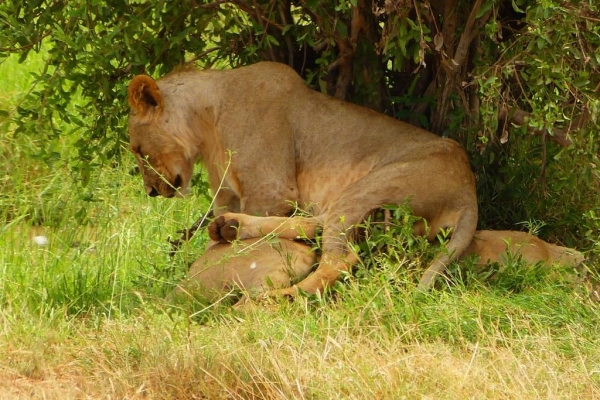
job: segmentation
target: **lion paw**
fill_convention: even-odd
[[[291,286],[291,287],[280,289],[266,291],[257,297],[257,301],[263,302],[269,300],[280,298],[284,298],[291,301],[298,295],[298,288],[295,286]]]
[[[233,307],[233,309],[242,313],[252,313],[258,311],[270,311],[277,312],[279,309],[279,305],[275,298],[270,297],[266,298],[262,298],[252,299],[244,295]]]
[[[234,309],[241,311],[249,311],[253,310],[257,308],[257,306],[255,302],[253,302],[251,298],[245,295],[243,295],[233,306]]]
[[[223,216],[219,216],[212,221],[208,226],[208,233],[210,238],[214,241],[222,243],[231,242],[235,241],[238,237],[239,221],[234,219],[226,220]]]

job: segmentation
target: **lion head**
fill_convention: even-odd
[[[128,88],[128,101],[131,108],[129,120],[129,132],[130,144],[129,148],[135,156],[144,181],[145,189],[149,196],[156,196],[160,195],[166,197],[182,196],[188,191],[195,161],[195,155],[190,153],[190,149],[181,137],[189,136],[183,131],[186,125],[178,123],[180,110],[171,110],[158,85],[150,76],[140,75],[134,78]]]

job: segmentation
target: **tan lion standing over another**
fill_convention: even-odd
[[[315,293],[330,285],[357,260],[348,244],[347,229],[360,222],[372,211],[385,204],[400,204],[408,200],[414,214],[424,218],[430,228],[429,238],[433,239],[440,229],[453,229],[445,252],[440,253],[427,269],[420,283],[420,288],[429,288],[450,261],[459,257],[470,244],[477,225],[477,204],[474,179],[466,154],[457,143],[365,108],[341,101],[309,89],[293,70],[282,64],[262,62],[251,66],[222,71],[181,71],[170,74],[157,81],[147,76],[135,76],[128,89],[130,149],[136,155],[148,195],[169,197],[188,191],[194,163],[200,160],[206,165],[211,189],[216,195],[214,210],[218,216],[209,227],[211,238],[221,242],[259,237],[275,231],[281,238],[314,237],[317,228],[322,227],[322,257],[317,270],[295,286],[268,294],[295,294],[298,288],[310,293]],[[294,203],[315,217],[288,217],[294,210]],[[228,152],[232,154],[229,167]]]

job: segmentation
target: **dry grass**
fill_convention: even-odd
[[[500,335],[487,337],[481,342],[453,345],[440,341],[416,343],[401,337],[386,334],[378,327],[356,327],[349,321],[339,326],[326,315],[316,319],[312,312],[302,311],[300,306],[283,306],[284,310],[275,311],[261,310],[248,315],[219,317],[203,325],[189,324],[184,317],[175,315],[172,320],[161,312],[146,313],[123,320],[103,320],[94,324],[86,320],[61,321],[58,334],[44,326],[35,341],[20,340],[15,337],[3,342],[0,354],[5,356],[0,368],[0,397],[5,398],[208,398],[258,399],[399,398],[501,398],[505,399],[554,398],[597,398],[600,394],[597,371],[589,370],[590,366],[600,367],[599,361],[583,354],[566,357],[557,352],[557,345],[550,336],[516,340]],[[10,324],[4,315],[3,326]]]

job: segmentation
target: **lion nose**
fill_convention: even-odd
[[[181,175],[178,174],[175,178],[173,185],[175,189],[177,189],[181,188],[182,184],[182,179]]]
[[[151,197],[155,197],[159,195],[159,193],[153,186],[150,191],[146,193]]]

